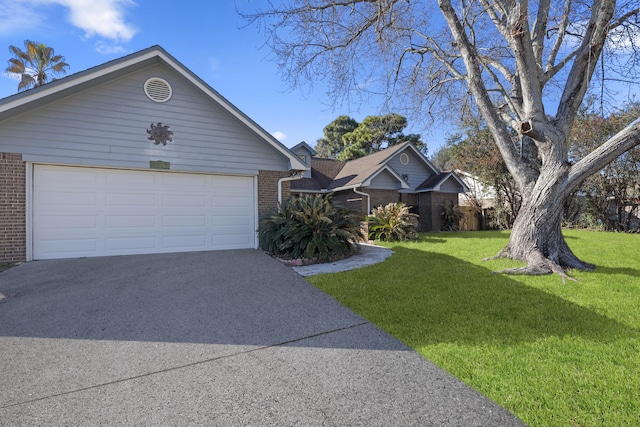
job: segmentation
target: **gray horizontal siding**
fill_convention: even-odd
[[[289,160],[233,116],[170,69],[157,65],[125,77],[74,95],[18,116],[0,122],[0,151],[22,153],[26,161],[87,165],[141,168],[148,168],[151,160],[170,161],[172,170],[209,172],[254,174],[259,170],[289,170]],[[143,90],[143,84],[149,77],[162,77],[172,85],[173,94],[172,99],[165,103],[156,103],[147,98]],[[155,146],[146,132],[150,124],[159,122],[168,125],[174,133],[172,142],[165,146]]]
[[[369,188],[376,189],[398,189],[401,187],[399,182],[392,174],[387,171],[383,171],[374,178],[371,181]]]
[[[434,174],[432,170],[410,149],[406,149],[402,151],[409,156],[409,161],[407,165],[401,165],[400,158],[401,153],[396,153],[395,155],[388,163],[400,176],[408,174],[408,182],[410,186],[410,190],[414,190],[428,178]]]
[[[462,186],[457,183],[454,178],[450,177],[452,178],[447,179],[440,187],[440,191],[442,192],[455,193],[463,192]]]

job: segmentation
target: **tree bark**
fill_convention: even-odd
[[[593,270],[594,266],[578,259],[568,246],[562,234],[561,226],[564,202],[570,194],[567,184],[569,166],[565,164],[557,164],[553,167],[548,167],[543,168],[531,192],[523,197],[523,202],[513,226],[509,243],[495,258],[507,258],[524,262],[527,266],[499,271],[499,273],[512,274],[532,274],[537,275],[555,273],[560,274],[563,278],[569,278],[566,274],[568,269]]]

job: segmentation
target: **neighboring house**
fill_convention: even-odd
[[[458,202],[461,210],[465,216],[460,225],[460,229],[468,231],[477,230],[483,230],[487,228],[487,224],[490,213],[493,210],[496,199],[496,193],[495,188],[481,182],[477,176],[461,170],[456,169],[455,172],[465,183],[468,188],[468,192],[460,193]]]
[[[468,188],[468,192],[460,193],[459,198],[459,202],[460,206],[465,206],[476,205],[484,209],[488,209],[492,208],[495,202],[496,196],[495,188],[480,181],[478,177],[462,170],[456,169],[455,172],[464,182]]]
[[[446,200],[457,204],[459,192],[469,191],[463,181],[453,172],[441,172],[413,145],[409,142],[394,146],[361,158],[347,162],[314,157],[315,151],[303,142],[290,149],[302,159],[310,159],[310,170],[302,179],[291,181],[291,194],[313,193],[317,194],[334,193],[337,200],[343,205],[363,215],[370,213],[372,208],[390,203],[402,202],[413,207],[412,211],[420,216],[420,231],[440,231],[444,226],[441,215],[443,205]]]
[[[289,195],[289,178],[309,169],[302,161],[273,137],[160,47],[156,46],[0,100],[0,262],[60,258],[241,248],[256,248],[258,219],[277,206],[278,199]]]

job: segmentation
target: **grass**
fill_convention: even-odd
[[[7,270],[19,264],[17,263],[6,263],[0,262],[0,272]]]
[[[383,263],[353,271],[315,276],[308,280],[381,328],[387,331],[438,365],[503,406],[532,426],[640,426],[640,235],[567,230],[564,235],[578,257],[598,265],[595,272],[570,272],[580,281],[563,284],[558,276],[515,276],[491,275],[491,271],[518,265],[508,260],[480,261],[496,253],[508,242],[508,232],[473,232],[424,234],[419,241],[385,244],[394,250],[394,255]]]

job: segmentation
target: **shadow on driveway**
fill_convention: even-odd
[[[0,302],[0,357],[6,369],[0,377],[0,425],[82,424],[237,425],[522,425],[520,420],[454,378],[312,286],[292,270],[257,250],[225,251],[112,257],[30,262],[0,273],[0,291],[6,298]]]
[[[311,286],[290,268],[255,250],[224,251],[108,257],[31,262],[4,272],[0,277],[0,290],[5,296],[0,313],[0,334],[4,336],[104,340],[114,340],[248,345],[271,345],[360,324],[366,321],[344,308],[327,295]],[[363,346],[370,349],[389,348],[386,342],[336,343],[347,348]],[[393,349],[400,349],[401,345],[393,345]]]

